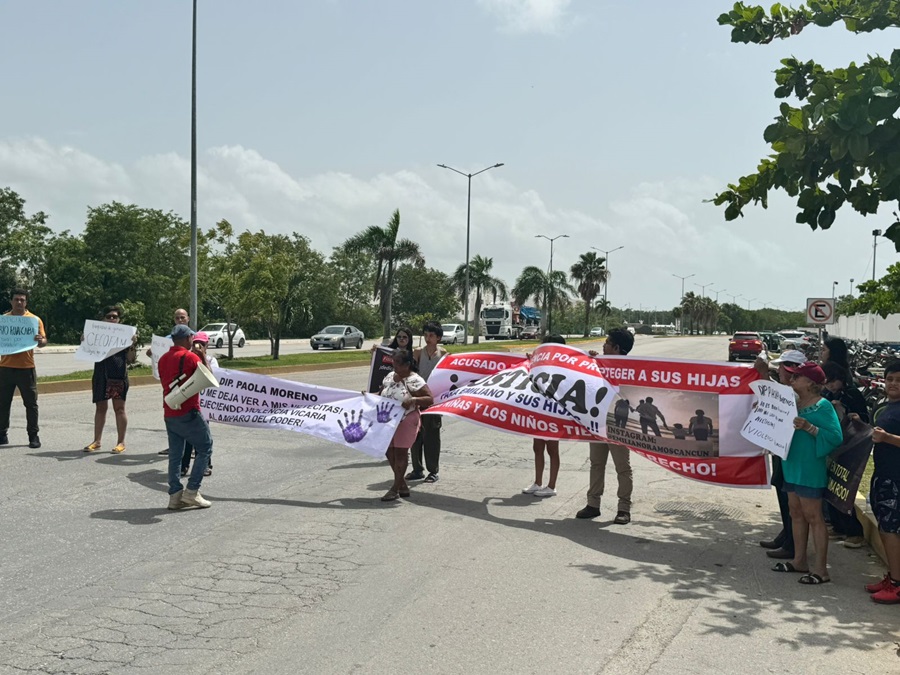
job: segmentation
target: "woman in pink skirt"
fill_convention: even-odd
[[[396,349],[392,355],[393,371],[386,376],[382,384],[380,395],[400,402],[404,409],[404,415],[386,452],[386,456],[394,473],[394,483],[381,500],[385,501],[393,501],[401,497],[409,497],[410,491],[405,479],[405,475],[409,460],[409,449],[416,439],[420,424],[420,413],[418,409],[427,407],[433,403],[433,397],[424,379],[412,370],[413,362],[412,353],[406,349]]]

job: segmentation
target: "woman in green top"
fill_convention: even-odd
[[[800,583],[814,585],[830,581],[827,571],[827,553],[828,539],[827,528],[823,518],[822,501],[827,483],[827,457],[842,443],[842,433],[834,406],[820,395],[826,375],[816,363],[809,362],[794,366],[784,366],[791,375],[791,385],[798,398],[797,404],[799,416],[794,420],[794,433],[787,458],[783,461],[784,489],[788,494],[795,546],[794,560],[777,563],[773,568],[776,572],[802,572]],[[815,564],[811,569],[807,556],[807,547],[811,532],[816,553]]]

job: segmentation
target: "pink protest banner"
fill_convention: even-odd
[[[447,414],[511,433],[563,440],[607,441],[624,445],[644,457],[682,476],[715,484],[748,487],[769,487],[769,468],[763,451],[739,433],[750,412],[754,394],[748,384],[760,377],[752,367],[723,363],[626,357],[591,356],[566,345],[548,344],[537,347],[530,361],[521,356],[476,353],[443,358],[428,381],[437,402],[426,414]]]

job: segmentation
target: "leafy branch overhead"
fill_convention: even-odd
[[[888,59],[871,55],[866,62],[829,70],[814,62],[787,58],[776,72],[775,98],[785,99],[774,122],[762,134],[774,153],[760,161],[756,172],[742,177],[711,201],[725,208],[726,221],[743,215],[743,208],[751,203],[767,207],[770,190],[782,190],[795,199],[799,210],[796,220],[813,228],[827,229],[834,223],[838,210],[847,205],[862,215],[876,214],[882,202],[900,204],[900,120],[895,116],[900,105],[900,50],[894,50]],[[813,0],[795,9],[775,3],[768,13],[761,7],[737,2],[732,10],[719,16],[718,24],[732,26],[732,42],[763,44],[795,35],[810,26],[826,27],[841,22],[851,32],[862,33],[900,26],[900,0]],[[900,222],[895,222],[885,233],[900,251]]]

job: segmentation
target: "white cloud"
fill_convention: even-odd
[[[552,202],[537,190],[510,183],[499,169],[473,179],[471,253],[494,258],[494,273],[511,286],[525,265],[547,266],[550,244],[534,236],[568,234],[554,245],[554,268],[567,269],[590,248],[626,248],[611,254],[610,300],[616,305],[665,309],[677,304],[682,283],[671,275],[695,274],[684,289],[700,292],[693,284],[715,284],[706,291],[733,293],[773,305],[804,306],[804,299],[829,292],[832,275],[846,286],[840,270],[829,271],[824,291],[821,270],[835,265],[834,246],[843,251],[840,262],[853,263],[844,276],[860,276],[871,251],[871,237],[847,237],[855,223],[852,214],[832,231],[813,233],[793,222],[794,208],[787,197],[774,196],[769,210],[747,209],[747,218],[725,224],[720,209],[704,202],[721,182],[709,177],[642,183],[609,196],[602,217]],[[236,145],[208,149],[199,157],[198,216],[204,230],[225,217],[238,229],[304,234],[323,254],[369,225],[383,225],[396,207],[401,211],[401,236],[419,242],[428,265],[449,273],[465,261],[466,180],[440,168],[425,167],[364,177],[338,171],[298,177],[253,150]],[[26,200],[28,211],[45,210],[54,229],[83,230],[86,208],[115,200],[189,215],[190,161],[174,152],[144,157],[127,166],[104,160],[72,146],[55,146],[40,138],[0,141],[0,177]]]
[[[478,0],[478,4],[499,19],[501,23],[501,30],[513,33],[537,33],[554,34],[559,32],[570,24],[571,19],[567,11],[572,0]]]

